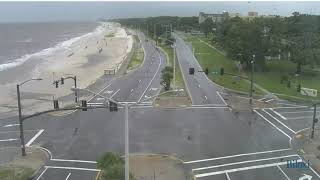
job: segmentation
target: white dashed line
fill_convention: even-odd
[[[6,125],[1,127],[7,127],[20,126],[20,124],[10,124]]]
[[[15,138],[11,138],[9,139],[0,139],[0,142],[7,142],[15,141],[19,140]]]
[[[291,180],[290,179],[287,175],[281,168],[278,164],[277,166],[278,168],[287,179],[287,180]]]

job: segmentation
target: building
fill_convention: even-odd
[[[251,17],[257,17],[258,16],[258,12],[248,12],[248,16]]]
[[[228,18],[229,17],[228,12],[224,12],[221,14],[207,14],[203,12],[200,12],[199,15],[199,24],[200,24],[206,20],[206,19],[211,18],[214,23],[219,23]]]

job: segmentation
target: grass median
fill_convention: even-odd
[[[320,70],[316,68],[312,68],[309,66],[303,66],[302,73],[299,77],[295,75],[296,68],[296,64],[288,60],[267,60],[264,72],[255,72],[254,77],[255,83],[272,93],[273,93],[282,98],[293,101],[301,101],[306,102],[313,100],[320,100],[320,97],[310,97],[302,95],[297,91],[297,86],[300,82],[302,87],[313,89],[320,90],[320,84],[316,82],[320,79]],[[210,71],[214,71],[219,72],[220,67],[224,67],[226,73],[240,74],[236,64],[236,62],[228,58],[220,51],[209,46],[211,43],[209,38],[186,35],[188,41],[190,41],[195,49],[195,55],[202,67],[208,67]],[[250,84],[244,80],[240,80],[236,84],[233,76],[222,76],[210,73],[208,77],[218,84],[231,89],[248,92],[249,90]],[[287,76],[291,83],[291,87],[287,88],[287,82],[281,83],[281,77]],[[241,75],[249,77],[249,73],[242,70]],[[256,94],[263,94],[263,92],[256,88]]]
[[[247,93],[250,89],[250,83],[242,79],[227,75],[221,76],[219,75],[221,66],[223,67],[225,72],[233,74],[239,74],[239,71],[234,61],[226,57],[221,53],[217,50],[200,41],[197,37],[187,35],[187,40],[191,42],[195,52],[195,56],[203,69],[208,67],[209,71],[208,77],[214,82],[220,85],[230,89]],[[260,95],[265,94],[260,90],[254,87],[255,94]],[[240,75],[246,76],[244,73]]]
[[[142,45],[137,45],[135,49],[134,50],[133,56],[132,57],[130,61],[128,66],[128,70],[132,70],[140,66],[143,62],[144,56],[144,52],[142,47],[140,46]],[[134,35],[134,45],[139,44],[139,40],[138,36]]]

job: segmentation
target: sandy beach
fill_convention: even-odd
[[[104,70],[109,69],[113,69],[117,70],[126,56],[131,50],[133,42],[133,39],[131,35],[127,35],[125,30],[118,24],[112,23],[103,23],[98,32],[80,38],[76,40],[69,46],[68,50],[62,52],[58,52],[51,56],[47,57],[45,61],[41,58],[34,60],[27,65],[31,66],[35,66],[36,71],[32,72],[32,78],[42,78],[42,81],[36,81],[24,84],[21,90],[23,107],[25,110],[25,115],[37,111],[52,109],[52,99],[56,99],[72,93],[71,89],[74,85],[73,79],[69,79],[65,81],[64,85],[60,85],[57,89],[53,83],[54,80],[58,80],[62,77],[77,76],[77,87],[84,88],[92,84],[100,77],[104,74]],[[5,116],[17,114],[16,87],[13,83],[0,88],[0,119]],[[73,102],[64,102],[62,106]],[[12,76],[14,76],[16,72],[12,72]],[[23,67],[21,67],[21,71],[23,71]]]

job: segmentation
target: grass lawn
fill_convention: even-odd
[[[3,180],[28,180],[33,174],[34,172],[35,171],[30,168],[23,168],[25,167],[18,168],[14,168],[0,167],[0,179]]]
[[[238,69],[233,61],[227,58],[216,50],[213,49],[193,36],[187,36],[189,41],[192,43],[193,48],[195,48],[195,56],[203,69],[207,67],[208,68],[210,73],[209,73],[208,77],[213,81],[218,84],[227,88],[239,91],[248,92],[249,92],[250,88],[250,83],[247,82],[241,79],[236,78],[232,76],[224,75],[225,76],[220,76],[220,68],[224,66],[224,71],[227,73],[238,74]],[[258,89],[255,88],[255,94],[256,94],[260,95],[264,93]]]
[[[137,67],[141,64],[142,64],[144,57],[144,52],[142,47],[137,47],[139,48],[136,48],[128,66],[128,70],[131,70]],[[139,43],[139,40],[137,36],[135,34],[134,37],[135,44]]]
[[[266,68],[265,72],[255,72],[254,77],[256,85],[257,84],[271,92],[276,94],[285,99],[298,101],[309,100],[320,100],[319,94],[317,98],[304,96],[297,92],[297,84],[301,81],[302,88],[303,87],[320,90],[320,84],[318,83],[320,79],[320,72],[307,66],[303,67],[301,76],[297,77],[293,74],[296,70],[296,64],[290,61],[286,60],[270,60],[266,62]],[[210,40],[204,37],[198,37],[187,35],[189,41],[191,41],[193,46],[195,49],[195,55],[199,62],[202,67],[208,67],[210,72],[215,71],[219,71],[220,67],[224,67],[225,71],[229,73],[238,74],[238,70],[233,60],[227,58],[216,50],[210,47],[204,43],[198,40],[200,39],[211,44]],[[231,89],[237,90],[244,91],[248,92],[250,87],[248,83],[240,80],[239,83],[235,84],[233,82],[233,77],[229,76],[222,76],[214,74],[209,74],[209,78],[218,84]],[[291,81],[291,88],[286,87],[286,82],[282,84],[280,83],[282,75],[287,75]],[[246,76],[248,74],[246,72],[242,72],[242,75]],[[259,94],[261,93],[258,89],[257,92]]]

